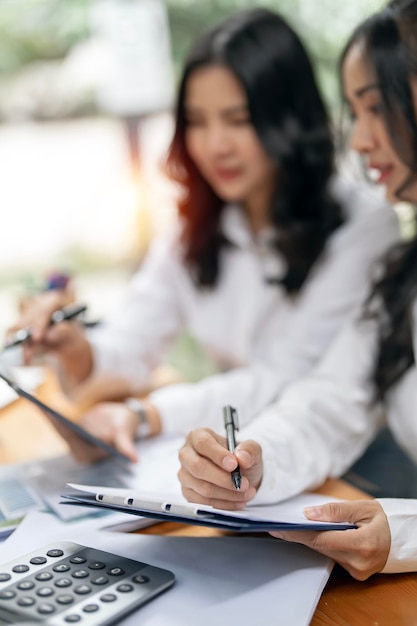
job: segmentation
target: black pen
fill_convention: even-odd
[[[239,429],[237,412],[236,409],[230,406],[223,407],[224,423],[226,431],[227,446],[229,451],[233,453],[236,447],[235,431]],[[241,475],[240,468],[238,465],[237,468],[231,472],[232,481],[236,489],[240,491],[241,483]]]
[[[87,306],[83,304],[77,304],[73,305],[69,305],[54,312],[51,316],[49,325],[54,325],[63,321],[69,321],[76,318],[87,310]],[[29,340],[32,334],[31,329],[27,328],[26,329],[22,328],[15,333],[5,345],[3,349],[5,350],[9,348],[17,346]]]

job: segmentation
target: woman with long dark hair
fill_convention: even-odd
[[[323,361],[312,375],[285,392],[281,400],[241,432],[243,443],[237,447],[235,456],[228,453],[221,438],[206,430],[192,432],[181,454],[182,464],[180,474],[184,495],[194,502],[207,501],[203,493],[213,493],[210,503],[238,509],[256,496],[255,502],[272,502],[320,484],[329,476],[339,476],[359,457],[385,419],[396,439],[413,460],[417,461],[417,240],[415,236],[388,254],[381,273],[357,320],[342,331]],[[352,148],[363,156],[367,167],[374,170],[377,181],[384,186],[389,200],[405,200],[417,207],[417,0],[398,0],[359,26],[348,41],[341,59],[341,68],[344,93],[352,115]],[[338,502],[305,510],[307,518],[324,521],[348,521],[359,526],[354,530],[317,533],[272,533],[278,537],[307,544],[338,561],[355,577],[364,579],[376,572],[417,571],[417,499],[380,499],[375,501]],[[236,466],[238,460],[244,475],[240,492],[234,490],[229,474]]]
[[[187,432],[197,424],[222,428],[222,406],[230,402],[239,407],[242,426],[276,398],[288,383],[306,374],[317,361],[343,322],[350,317],[365,291],[373,262],[397,237],[395,218],[390,208],[334,175],[332,131],[308,57],[297,35],[281,17],[265,9],[256,9],[233,15],[198,40],[188,56],[179,88],[174,136],[168,157],[168,172],[180,187],[178,230],[169,238],[156,243],[133,283],[130,301],[121,316],[87,338],[74,323],[47,326],[55,303],[41,313],[33,308],[17,326],[31,326],[34,340],[27,353],[41,346],[59,356],[61,376],[75,384],[99,372],[129,377],[129,394],[141,395],[152,370],[161,361],[171,343],[186,328],[214,358],[221,372],[195,384],[177,384],[156,391],[140,403],[130,398],[127,405],[108,403],[98,406],[85,417],[85,424],[135,459],[134,439],[140,415],[142,433]]]

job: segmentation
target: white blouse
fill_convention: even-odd
[[[375,401],[375,388],[373,377],[378,345],[378,325],[376,320],[358,320],[349,323],[336,339],[322,361],[309,376],[286,390],[279,401],[266,410],[240,433],[240,440],[253,439],[262,445],[264,468],[263,482],[253,503],[274,502],[322,484],[327,478],[340,476],[360,457],[384,423],[388,423],[397,441],[417,463],[417,370],[414,364],[386,396],[383,410]],[[392,540],[390,554],[383,572],[417,571],[417,499],[379,499],[389,519]],[[417,302],[414,306],[413,326],[414,352],[417,344]]]
[[[228,403],[237,407],[242,426],[276,399],[285,386],[308,373],[322,355],[340,328],[351,316],[367,289],[375,260],[399,237],[397,221],[393,211],[368,187],[361,187],[337,180],[335,187],[347,217],[347,222],[331,236],[323,253],[312,269],[300,293],[293,298],[280,286],[267,284],[266,278],[285,276],[285,261],[271,251],[271,231],[252,236],[243,211],[238,206],[229,206],[223,211],[221,226],[223,233],[234,245],[221,252],[221,271],[218,283],[213,289],[196,288],[182,257],[182,249],[176,235],[156,242],[144,264],[133,280],[128,300],[121,315],[91,335],[96,371],[124,375],[132,381],[132,391],[138,393],[146,386],[153,368],[160,363],[176,337],[185,329],[200,343],[221,371],[196,383],[176,384],[153,392],[150,397],[160,413],[164,432],[185,433],[199,425],[222,429],[222,407]]]

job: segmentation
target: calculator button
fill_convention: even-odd
[[[64,563],[59,563],[61,564],[58,564],[53,567],[53,571],[62,573],[67,571],[71,568],[70,567],[68,564]]]
[[[37,609],[38,613],[43,614],[51,614],[55,612],[55,607],[51,604],[47,603],[43,603],[39,605]]]
[[[125,572],[122,568],[118,567],[114,567],[109,570],[108,569],[108,574],[112,576],[120,576],[124,574],[125,574]]]
[[[133,590],[133,586],[129,584],[125,583],[118,585],[116,589],[117,589],[117,591],[124,593],[130,592]]]
[[[49,572],[40,572],[34,577],[39,581],[46,581],[52,579],[53,575]]]
[[[96,604],[87,604],[83,609],[83,611],[87,613],[91,613],[97,611],[99,608],[100,607]]]
[[[75,614],[70,614],[72,615],[68,615],[64,618],[66,622],[71,623],[75,623],[80,621],[81,619],[81,617],[79,615]]]
[[[50,587],[40,587],[36,592],[37,595],[41,597],[46,597],[50,596],[54,594],[54,590]]]
[[[26,580],[19,583],[18,582],[17,588],[20,590],[28,590],[32,589],[35,585],[34,581]]]
[[[24,573],[28,571],[29,570],[29,566],[24,564],[21,564],[14,566],[12,569],[13,572],[18,573]]]
[[[88,564],[88,568],[96,570],[103,569],[105,568],[105,564],[104,563],[99,561],[94,561],[96,562],[91,562]]]
[[[4,582],[10,580],[11,576],[10,574],[6,573],[0,573],[0,582]]]
[[[70,575],[75,578],[84,578],[89,576],[89,572],[85,570],[81,569],[80,570],[76,570]]]
[[[91,587],[85,584],[81,585],[80,585],[74,588],[74,592],[77,594],[82,595],[84,595],[90,592],[91,591]]]
[[[58,557],[63,556],[64,552],[60,549],[52,549],[47,552],[47,556],[55,558]]]
[[[85,557],[79,556],[72,556],[74,557],[70,558],[70,562],[74,564],[78,564],[85,563],[87,559]]]
[[[63,588],[68,587],[72,585],[72,583],[71,579],[64,577],[57,579],[54,584],[55,584],[55,586],[59,588]]]
[[[96,585],[104,585],[108,583],[108,578],[102,575],[103,576],[98,576],[96,577],[91,579],[91,582]]]
[[[46,564],[47,560],[45,557],[37,556],[30,559],[30,563],[36,565]]]
[[[101,601],[107,603],[115,601],[117,597],[115,596],[117,595],[112,594],[108,593],[110,594],[105,594],[102,596],[100,598]]]
[[[68,594],[63,594],[56,597],[56,601],[60,604],[65,604],[65,605],[73,603],[74,599],[74,598],[72,595]]]
[[[35,605],[35,600],[33,598],[29,597],[22,597],[18,599],[17,604],[20,606],[25,607],[32,606],[34,603]]]
[[[133,582],[140,584],[144,584],[149,582],[149,577],[141,575],[135,575],[132,580],[133,580]]]
[[[7,590],[5,590],[0,592],[0,599],[6,600],[14,598],[16,594],[14,591],[5,589]]]

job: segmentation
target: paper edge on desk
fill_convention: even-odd
[[[333,569],[335,565],[335,561],[328,557],[329,561],[326,567],[326,571],[322,579],[320,587],[317,590],[315,598],[315,604],[311,608],[308,624],[310,624],[318,607],[321,598],[325,588],[328,583]]]

